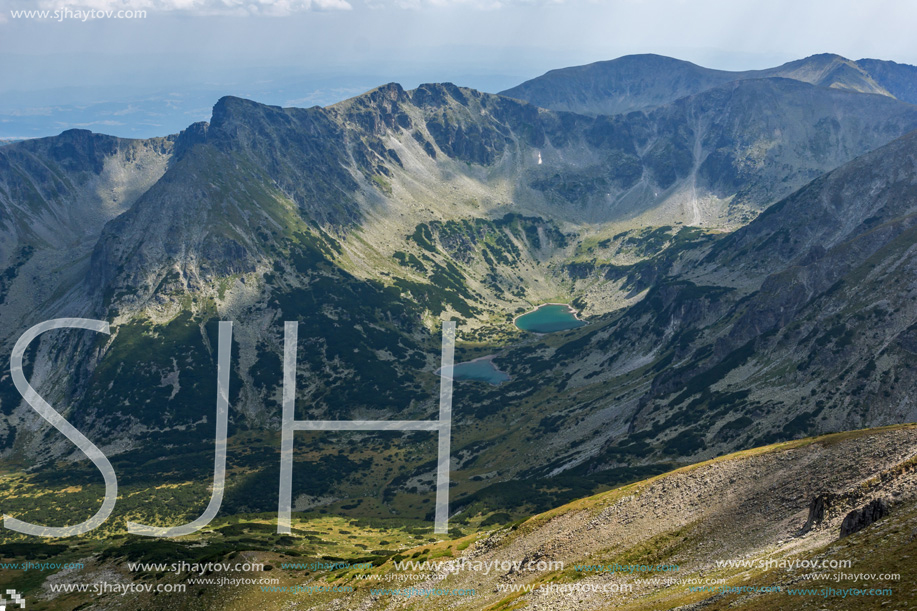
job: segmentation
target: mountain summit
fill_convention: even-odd
[[[626,56],[613,60],[555,70],[504,91],[500,95],[527,101],[544,108],[594,115],[603,114],[620,114],[657,107],[687,96],[694,95],[723,84],[747,79],[788,78],[819,86],[887,96],[912,104],[917,103],[917,67],[892,62],[868,59],[853,61],[834,54],[818,54],[770,69],[735,72],[705,68],[689,62],[652,54]]]

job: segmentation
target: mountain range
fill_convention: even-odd
[[[729,73],[657,56],[636,56],[554,72],[494,96],[443,82],[406,90],[392,83],[326,108],[281,108],[227,96],[217,101],[210,120],[161,139],[127,140],[77,130],[0,147],[0,343],[7,354],[27,327],[50,318],[76,316],[109,321],[111,336],[59,331],[44,336],[25,356],[32,385],[110,456],[125,496],[107,534],[117,533],[127,519],[166,524],[198,515],[212,476],[217,320],[233,320],[229,472],[224,510],[228,515],[276,510],[284,321],[299,320],[298,419],[428,419],[438,411],[439,333],[443,319],[457,320],[459,360],[489,356],[512,379],[500,385],[461,380],[455,387],[452,507],[457,528],[472,528],[492,514],[514,520],[614,485],[737,450],[819,434],[915,421],[913,360],[917,350],[913,258],[917,148],[917,67],[820,55],[761,72]],[[358,516],[429,517],[436,464],[434,437],[421,433],[302,433],[294,475],[295,509]],[[3,511],[62,523],[91,515],[101,488],[96,471],[23,402],[6,371],[0,375],[0,443],[4,460],[31,485],[81,491],[44,508],[8,491]],[[513,317],[547,301],[571,303],[589,323],[575,330],[547,335],[526,334],[513,325]]]
[[[894,62],[870,59],[853,61],[834,54],[821,54],[790,62],[771,69],[733,72],[705,68],[692,63],[664,56],[647,54],[629,56],[582,66],[553,70],[541,76],[504,91],[502,95],[526,101],[544,108],[592,115],[620,114],[653,108],[727,84],[745,80],[785,78],[828,88],[887,96],[912,104],[917,103],[917,92],[914,88],[917,67]]]

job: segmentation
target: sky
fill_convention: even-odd
[[[209,116],[211,106],[222,95],[233,94],[284,106],[326,105],[392,80],[411,88],[422,82],[449,81],[495,93],[551,69],[649,52],[673,56],[713,68],[739,70],[769,67],[816,53],[833,52],[854,59],[869,57],[917,64],[917,44],[912,30],[917,21],[917,1],[897,0],[419,0],[0,0],[0,138],[51,135],[74,126],[124,136],[166,135]],[[88,18],[79,11],[145,11],[144,18]],[[47,18],[21,16],[20,10],[50,10]]]

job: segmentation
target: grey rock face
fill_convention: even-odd
[[[889,514],[890,510],[888,502],[884,499],[875,499],[868,504],[860,508],[850,512],[845,518],[841,526],[840,533],[840,537],[842,538],[862,530]]]
[[[801,535],[816,528],[824,522],[834,502],[836,495],[829,493],[823,493],[814,497],[811,502],[809,508],[809,512],[806,523],[801,530]]]

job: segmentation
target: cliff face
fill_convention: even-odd
[[[21,326],[32,320],[37,311],[57,300],[53,310],[74,312],[85,306],[85,295],[79,292],[63,302],[59,299],[80,282],[86,272],[87,260],[106,223],[125,211],[165,173],[171,157],[173,138],[142,141],[119,139],[82,130],[70,130],[56,137],[22,141],[0,148],[0,271],[0,320],[0,343],[6,344]]]

